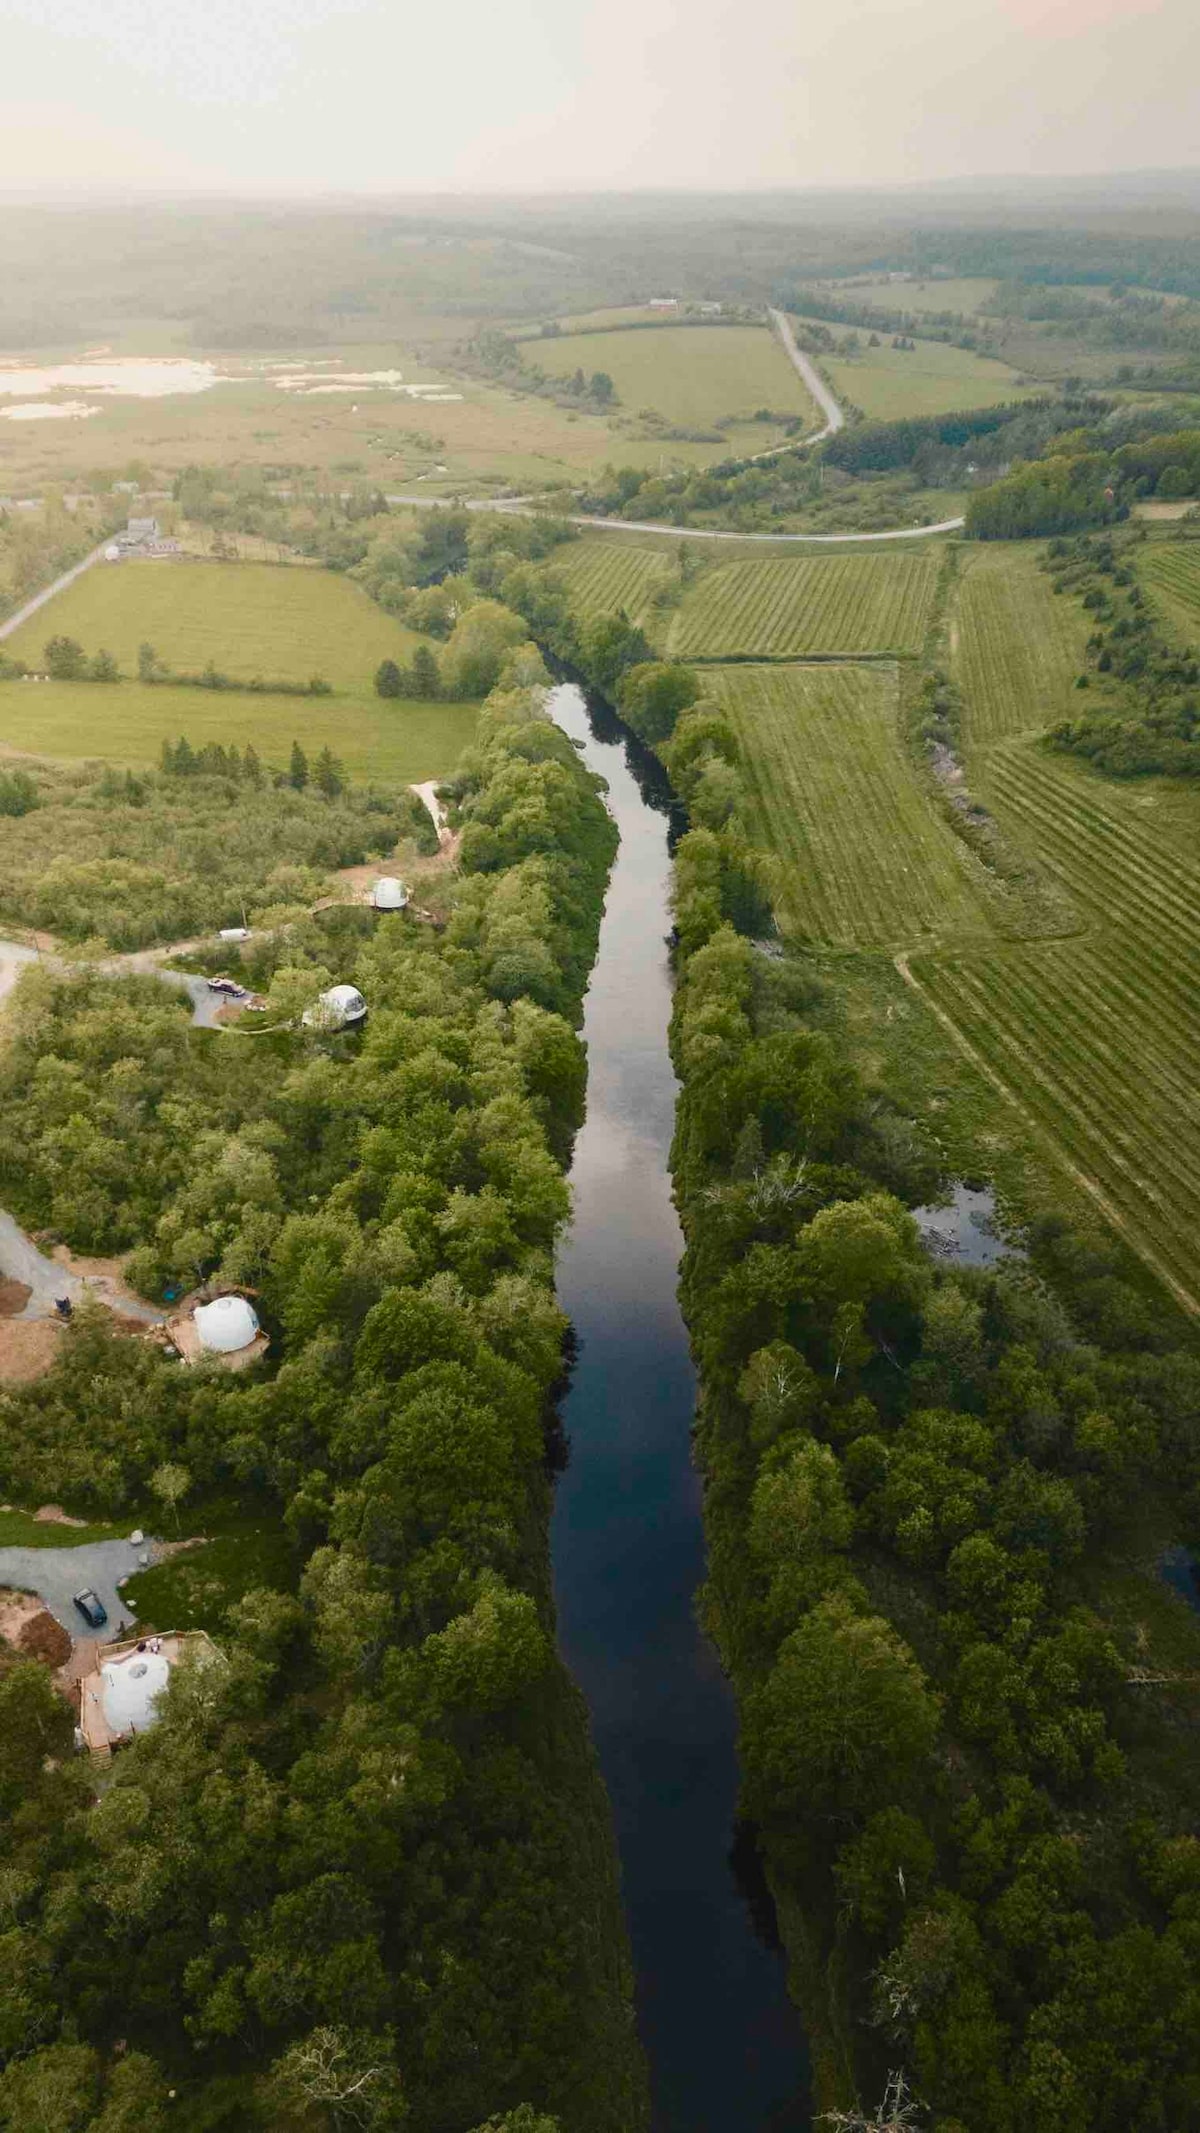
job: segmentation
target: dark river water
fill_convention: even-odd
[[[586,705],[578,688],[563,684],[553,694],[553,715],[605,779],[620,837],[585,1014],[589,1072],[587,1114],[572,1163],[575,1220],[558,1258],[558,1291],[579,1335],[580,1353],[564,1411],[571,1459],[558,1483],[552,1540],[561,1647],[590,1705],[595,1739],[614,1812],[636,1972],[639,2027],[651,2069],[655,2133],[799,2133],[810,2126],[805,2049],[751,1843],[735,1826],[737,1779],[733,1699],[713,1650],[697,1628],[692,1600],[705,1571],[700,1486],[689,1453],[695,1382],[675,1291],[682,1241],[667,1176],[676,1087],[666,1045],[671,1002],[668,960],[669,804],[661,769],[602,707]]]

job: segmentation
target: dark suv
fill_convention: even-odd
[[[85,1588],[73,1596],[73,1604],[91,1628],[97,1629],[105,1625],[108,1619],[107,1611],[96,1593],[90,1588]]]

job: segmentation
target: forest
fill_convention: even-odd
[[[179,1270],[253,1284],[279,1367],[236,1380],[171,1364],[156,1346],[115,1333],[100,1309],[80,1310],[50,1373],[0,1397],[0,1493],[132,1521],[163,1461],[183,1469],[191,1518],[228,1495],[255,1506],[287,1536],[288,1578],[241,1594],[212,1624],[225,1664],[175,1674],[159,1726],[119,1756],[97,1806],[87,1762],[70,1756],[71,1712],[36,1661],[6,1662],[0,1672],[0,1844],[6,1899],[0,1979],[0,2126],[64,2129],[387,2126],[517,2133],[629,2133],[645,2110],[608,1818],[578,1699],[554,1653],[545,1528],[565,1330],[552,1290],[551,1251],[568,1203],[561,1170],[582,1111],[584,1066],[576,1028],[614,836],[591,779],[544,715],[529,651],[501,675],[453,788],[462,834],[459,884],[443,930],[342,910],[290,922],[273,984],[281,1008],[348,974],[371,1003],[366,1034],[327,1035],[284,1019],[263,1036],[196,1030],[153,982],[32,972],[16,994],[0,1099],[5,1149],[24,1141],[29,1163],[4,1175],[26,1211],[76,1241],[136,1242],[131,1271],[151,1293]],[[178,786],[198,813],[232,782],[174,767],[146,783],[168,826]],[[289,792],[276,797],[310,835],[315,810],[354,807]]]

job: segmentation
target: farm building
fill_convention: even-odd
[[[157,541],[160,536],[160,526],[156,517],[129,517],[125,532],[118,537],[119,544],[126,548],[134,547]]]
[[[382,877],[374,883],[370,898],[373,908],[380,911],[404,910],[409,901],[408,890],[402,881],[393,877]]]
[[[185,1661],[200,1665],[213,1663],[222,1657],[204,1630],[172,1633],[106,1647],[94,1671],[79,1682],[79,1723],[85,1746],[95,1754],[107,1755],[155,1725],[159,1714],[158,1706],[174,1668]]]
[[[226,1294],[194,1307],[191,1311],[168,1321],[165,1330],[168,1339],[185,1362],[216,1361],[230,1369],[243,1369],[266,1352],[269,1341],[248,1298],[237,1294]]]
[[[304,1027],[336,1030],[358,1024],[365,1018],[367,1011],[365,999],[357,988],[349,984],[339,984],[322,993],[312,1007],[305,1011],[301,1019]]]

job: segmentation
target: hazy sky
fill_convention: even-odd
[[[95,185],[306,192],[800,185],[861,183],[978,174],[1058,174],[1200,164],[1200,24],[1197,0],[815,0],[387,0],[0,0],[0,188]]]

